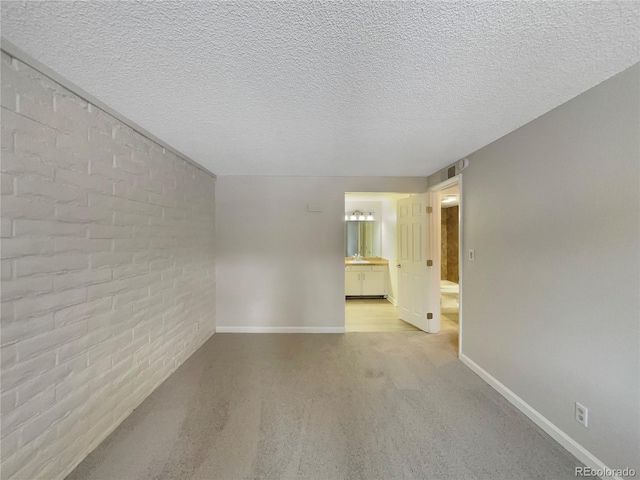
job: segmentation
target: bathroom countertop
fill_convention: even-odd
[[[369,263],[359,263],[361,264],[355,263],[353,264],[347,263],[351,260],[353,260],[353,257],[345,257],[345,265],[350,266],[360,266],[383,265],[388,265],[388,260],[380,257],[364,257],[363,260],[367,260]]]

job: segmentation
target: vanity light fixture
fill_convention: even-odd
[[[345,212],[345,221],[375,221],[374,212],[369,212],[367,213],[356,210],[352,212]]]
[[[444,199],[443,198],[442,203],[450,203],[456,201],[457,197],[456,195],[449,195]]]

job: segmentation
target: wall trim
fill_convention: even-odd
[[[396,298],[388,295],[387,298],[388,301],[393,305],[397,307],[397,302]]]
[[[4,37],[0,37],[0,49],[8,55],[29,66],[89,103],[105,112],[131,128],[138,133],[156,143],[165,149],[171,152],[200,170],[216,178],[218,177],[206,168],[160,139],[145,129],[107,105],[88,92],[64,77],[30,55]]]
[[[479,376],[513,405],[580,461],[590,468],[608,470],[606,465],[577,442],[518,396],[512,391],[463,353],[460,353],[459,358],[463,363]],[[623,480],[621,477],[613,476],[614,480]]]
[[[345,327],[302,327],[296,326],[280,327],[258,326],[216,326],[216,333],[285,333],[334,334],[345,333]]]

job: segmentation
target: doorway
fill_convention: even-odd
[[[397,307],[398,275],[396,265],[396,243],[397,203],[399,199],[408,197],[409,194],[370,192],[346,192],[345,197],[345,326],[346,332],[386,332],[419,331],[416,327],[399,319]]]
[[[456,176],[430,189],[438,194],[440,209],[439,239],[440,245],[439,253],[440,275],[440,311],[441,331],[450,336],[452,346],[459,352],[460,336],[460,307],[461,257],[461,180],[460,176]]]

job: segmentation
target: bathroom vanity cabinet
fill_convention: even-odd
[[[370,296],[387,296],[386,280],[388,265],[345,265],[345,296],[349,297]]]

